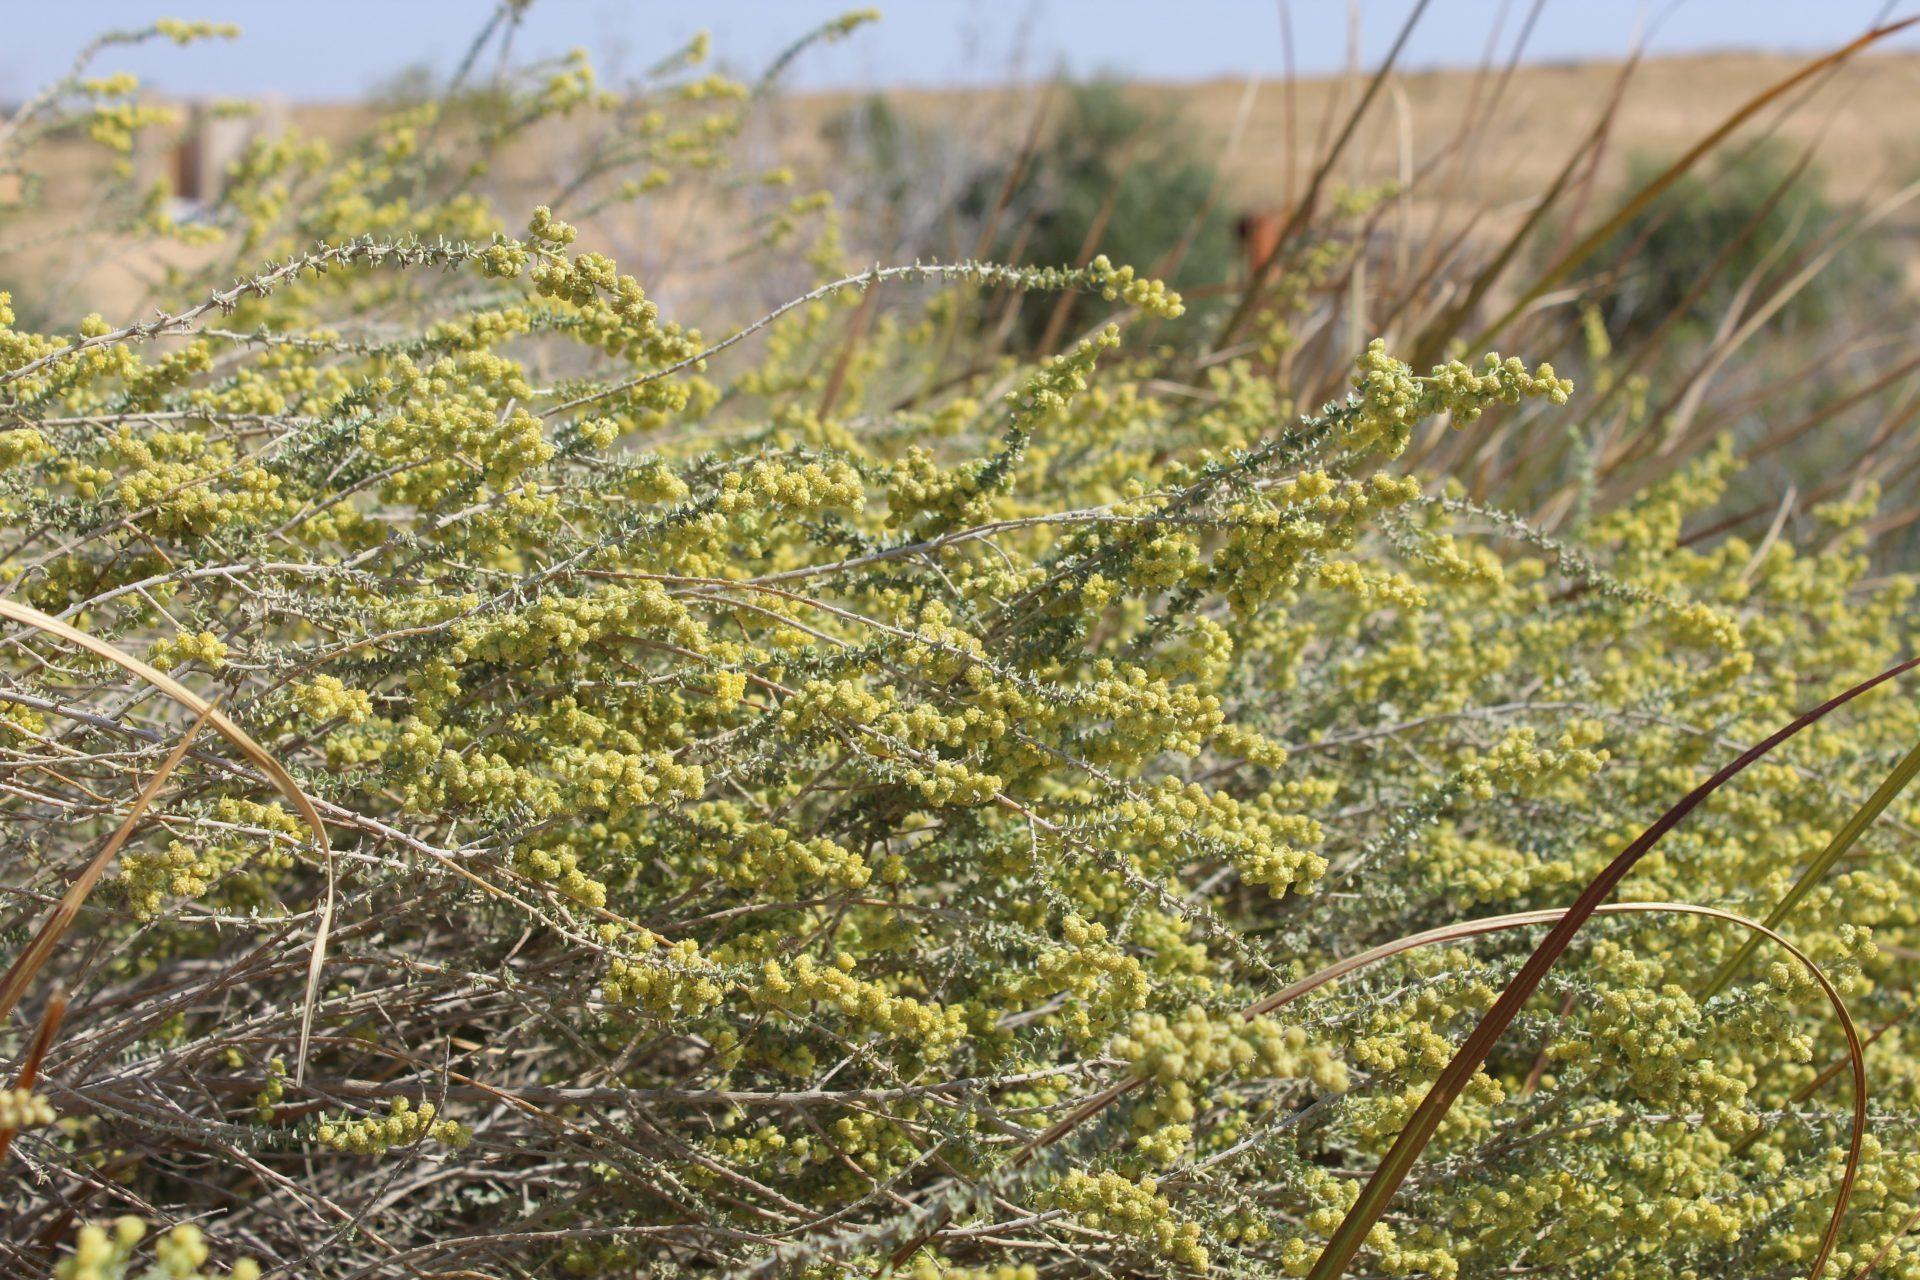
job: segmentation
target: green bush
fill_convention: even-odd
[[[1151,271],[1172,262],[1168,281],[1180,289],[1226,281],[1234,265],[1233,212],[1216,191],[1218,177],[1195,130],[1175,108],[1113,80],[1068,85],[1054,120],[1033,155],[980,175],[962,200],[963,211],[992,232],[990,253],[995,259],[1038,265],[1072,265],[1092,251]],[[1052,305],[1037,305],[1025,310],[1021,327],[1029,340],[1038,340],[1052,319]]]
[[[1746,290],[1749,311],[1786,283],[1843,230],[1844,218],[1827,196],[1816,166],[1794,174],[1794,161],[1781,144],[1762,141],[1726,153],[1706,174],[1687,173],[1644,212],[1631,219],[1595,257],[1592,266],[1612,279],[1603,305],[1609,331],[1619,338],[1644,337],[1679,310],[1682,333],[1713,329]],[[1869,299],[1883,297],[1895,273],[1884,247],[1871,233],[1842,238],[1833,261],[1783,307],[1775,323],[1782,332],[1817,333]],[[1627,188],[1638,188],[1667,166],[1668,161],[1638,155],[1630,165]],[[1711,272],[1711,284],[1695,288]]]
[[[729,229],[722,182],[705,236],[744,275],[811,257],[821,276],[793,305],[704,334],[670,320],[589,228],[719,168],[753,94],[695,69],[697,46],[637,93],[607,93],[577,59],[509,81],[482,120],[413,107],[344,150],[292,136],[257,143],[212,219],[184,228],[132,191],[119,232],[180,249],[159,315],[35,330],[0,305],[0,612],[15,622],[0,705],[4,991],[27,991],[1,1029],[11,1272],[118,1278],[135,1266],[138,1224],[75,1235],[74,1218],[136,1213],[166,1224],[160,1275],[222,1264],[295,1276],[616,1274],[987,1277],[1305,1274],[1395,1134],[1538,936],[1538,917],[1450,935],[1264,1013],[1248,1011],[1323,966],[1429,929],[1568,904],[1628,840],[1743,747],[1905,652],[1912,580],[1869,573],[1857,500],[1761,541],[1681,542],[1737,465],[1723,446],[1586,520],[1576,545],[1410,464],[1415,433],[1557,432],[1579,397],[1550,367],[1497,357],[1415,373],[1378,343],[1355,355],[1345,396],[1304,415],[1252,360],[1195,361],[1135,336],[1218,319],[1102,256],[1075,270],[970,263],[839,271],[817,200]],[[1803,966],[1766,951],[1720,996],[1707,989],[1747,933],[1672,903],[1761,916],[1920,730],[1914,699],[1881,689],[1779,748],[1670,833],[1622,889],[1651,910],[1597,918],[1478,1073],[1360,1258],[1363,1275],[1652,1277],[1796,1275],[1816,1254],[1848,1138],[1840,1037]],[[1781,925],[1874,1027],[1872,1128],[1836,1263],[1848,1275],[1900,1233],[1920,1180],[1909,985],[1920,877],[1905,798]],[[942,382],[955,308],[1009,290],[1078,296],[1092,333],[1046,362],[985,358],[978,378]],[[569,200],[510,215],[478,180],[563,121],[606,140]],[[76,122],[117,148],[151,120],[115,86],[61,84],[2,144],[24,166]],[[147,789],[156,799],[42,969],[28,940]],[[201,695],[220,705],[167,777]],[[0,235],[20,246],[45,213],[22,207]],[[887,304],[860,330],[849,307],[874,288]]]

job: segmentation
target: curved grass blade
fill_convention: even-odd
[[[15,1081],[15,1089],[30,1089],[38,1082],[41,1064],[67,1010],[67,998],[63,992],[56,990],[49,1000]],[[0,1163],[4,1163],[17,1132],[13,1127],[0,1128]]]
[[[1865,1060],[1866,1043],[1836,987],[1812,958],[1771,926],[1717,907],[1673,902],[1625,902],[1596,906],[1594,914],[1661,913],[1689,914],[1739,924],[1748,931],[1750,944],[1769,938],[1791,954],[1821,988],[1847,1040],[1846,1066],[1851,1067],[1853,1104],[1849,1148],[1834,1205],[1811,1274],[1818,1278],[1839,1236],[1862,1162],[1869,1093]],[[1326,967],[1250,1007],[1245,1014],[1250,1017],[1269,1012],[1357,970],[1411,950],[1525,926],[1562,921],[1571,910],[1562,908],[1515,913],[1446,925],[1391,941]]]
[[[213,709],[209,706],[197,717],[140,792],[119,826],[76,878],[19,955],[0,978],[0,1020],[4,1020],[18,1004],[28,985],[48,960],[71,925],[79,909],[186,754]]]
[[[1887,806],[1920,772],[1920,744],[1915,745],[1861,807],[1833,837],[1820,854],[1810,862],[1791,888],[1765,918],[1767,927],[1777,927],[1804,899],[1811,890],[1832,868]],[[1750,958],[1758,942],[1758,938],[1750,938],[1722,964],[1709,983],[1704,993],[1708,998],[1721,993],[1738,974]]]
[[[1866,1127],[1868,1090],[1864,1052],[1869,1039],[1863,1039],[1838,990],[1806,952],[1768,926],[1722,908],[1675,902],[1600,903],[1594,914],[1665,913],[1689,914],[1738,924],[1756,935],[1772,939],[1790,953],[1820,985],[1846,1038],[1848,1054],[1820,1077],[1821,1084],[1844,1068],[1852,1069],[1853,1113],[1848,1158],[1826,1236],[1829,1248],[1837,1236],[1857,1178]],[[1333,963],[1244,1008],[1240,1016],[1249,1019],[1267,1014],[1358,970],[1412,950],[1518,928],[1559,922],[1571,912],[1569,907],[1515,913],[1450,924],[1399,938]],[[1045,1149],[1145,1082],[1140,1076],[1130,1076],[1087,1097],[1079,1105],[1008,1158],[1011,1169],[1023,1168],[1038,1151]],[[943,1209],[932,1223],[892,1253],[889,1265],[899,1267],[939,1232],[951,1215]],[[1807,1088],[1796,1099],[1802,1101],[1815,1090]]]
[[[1813,1097],[1850,1065],[1848,1058],[1837,1058],[1789,1095],[1789,1105],[1798,1107]],[[1910,1010],[1880,1024],[1862,1038],[1862,1050],[1870,1048],[1885,1034],[1904,1023],[1914,1010]],[[1767,1131],[1756,1127],[1738,1140],[1730,1149],[1730,1154],[1736,1158],[1744,1155]]]
[[[1658,818],[1591,881],[1491,1007],[1431,1087],[1327,1243],[1306,1280],[1339,1280],[1451,1107],[1498,1040],[1589,918],[1654,844],[1725,783],[1779,745],[1854,698],[1920,665],[1920,658],[1912,658],[1850,688],[1800,716],[1730,762]],[[1817,1275],[1830,1249],[1830,1241],[1813,1273]]]
[[[264,774],[294,807],[313,834],[317,854],[325,868],[327,886],[312,946],[303,1006],[296,1067],[296,1082],[303,1080],[312,1023],[335,905],[335,870],[327,828],[311,800],[274,757],[209,702],[177,680],[116,647],[64,621],[9,599],[0,598],[0,616],[65,640],[138,676],[196,715],[200,715]]]

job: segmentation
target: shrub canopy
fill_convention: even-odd
[[[1254,1018],[1241,1012],[1329,962],[1430,927],[1566,903],[1635,833],[1742,747],[1904,652],[1911,583],[1867,572],[1864,500],[1832,502],[1785,535],[1686,540],[1736,467],[1729,443],[1549,532],[1412,461],[1451,431],[1552,436],[1581,392],[1548,366],[1494,356],[1414,371],[1376,342],[1327,405],[1295,405],[1266,348],[1196,358],[1223,317],[1100,257],[1078,271],[957,264],[840,273],[831,222],[805,197],[748,225],[774,249],[813,236],[816,286],[769,324],[696,333],[575,227],[616,203],[665,198],[720,159],[753,91],[689,69],[696,48],[645,98],[605,95],[579,61],[544,70],[469,118],[415,106],[345,151],[292,135],[257,142],[206,220],[129,202],[127,232],[194,242],[157,318],[34,326],[0,306],[0,568],[8,599],[66,622],[200,691],[285,767],[327,825],[326,847],[232,741],[203,732],[0,1034],[0,1061],[37,1061],[38,1083],[0,1100],[12,1141],[8,1269],[65,1258],[63,1276],[117,1277],[143,1255],[136,1223],[72,1237],[71,1218],[140,1213],[166,1224],[169,1276],[255,1260],[286,1275],[773,1274],[947,1276],[1305,1274],[1386,1146],[1537,935],[1534,926],[1417,949]],[[1841,1037],[1803,966],[1764,949],[1715,997],[1709,980],[1747,936],[1724,919],[1655,912],[1599,918],[1493,1053],[1361,1255],[1365,1275],[1790,1275],[1817,1251],[1848,1143]],[[12,635],[0,716],[5,958],[12,961],[187,727],[153,681],[32,627]],[[1904,971],[1919,939],[1911,805],[1899,800],[1783,925],[1872,1027],[1873,1125],[1836,1262],[1848,1274],[1897,1232],[1920,1184]],[[1912,699],[1881,689],[1751,767],[1640,864],[1622,896],[1764,914],[1920,728]],[[552,123],[617,123],[553,207],[506,213],[474,185],[488,159]],[[987,322],[1020,293],[1063,290],[1091,323],[1042,364],[993,353]],[[40,109],[119,144],[144,109],[76,80]],[[1269,337],[1340,254],[1331,237],[1287,266]],[[43,1055],[31,1046],[57,979],[70,1002]],[[50,142],[36,114],[8,146]]]

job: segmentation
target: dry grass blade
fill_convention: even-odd
[[[1692,904],[1665,902],[1602,903],[1594,914],[1655,913],[1690,914],[1739,924],[1750,932],[1749,943],[1756,946],[1762,937],[1773,940],[1790,953],[1819,984],[1846,1037],[1853,1080],[1853,1115],[1847,1161],[1821,1249],[1810,1274],[1819,1276],[1837,1238],[1857,1179],[1866,1128],[1868,1092],[1864,1054],[1866,1046],[1838,990],[1813,959],[1770,926],[1722,909]],[[1425,946],[1441,944],[1512,928],[1561,921],[1570,912],[1567,908],[1518,913],[1449,925],[1386,943],[1310,975],[1255,1007],[1266,1013],[1342,976],[1389,957]]]
[[[1899,1228],[1891,1234],[1867,1265],[1854,1276],[1851,1280],[1867,1280],[1891,1254],[1899,1244],[1920,1222],[1920,1209],[1916,1209],[1904,1220]]]
[[[1212,343],[1215,350],[1226,347],[1255,310],[1262,291],[1293,240],[1309,222],[1317,208],[1320,194],[1333,169],[1388,77],[1430,0],[1418,0],[1401,28],[1395,42],[1369,82],[1354,110],[1348,114],[1339,134],[1326,151],[1305,192],[1274,241],[1273,248],[1253,267],[1239,301]]]
[[[1920,22],[1918,17],[1874,29],[1839,49],[1813,61],[1744,103],[1681,157],[1629,197],[1605,222],[1558,258],[1499,317],[1467,344],[1470,349],[1479,350],[1547,291],[1564,281],[1578,266],[1609,242],[1625,225],[1654,202],[1740,126],[1799,85],[1883,39]]]
[[[1657,418],[1663,430],[1642,437],[1655,442],[1655,456],[1678,456],[1683,441],[1690,440],[1695,448],[1701,447],[1717,425],[1710,423],[1689,435],[1688,430],[1705,400],[1709,383],[1743,345],[1756,336],[1796,295],[1814,281],[1853,236],[1880,223],[1920,195],[1920,181],[1906,186],[1855,222],[1831,234],[1819,253],[1734,326],[1735,312],[1745,309],[1743,300],[1727,316],[1728,328],[1716,339],[1708,353]],[[1741,298],[1757,286],[1766,269],[1762,265],[1742,287]],[[1622,495],[1637,491],[1637,483],[1629,479],[1619,485]],[[1783,252],[1787,241],[1774,248]]]
[[[1606,413],[1614,409],[1629,395],[1635,379],[1656,356],[1672,350],[1667,338],[1725,273],[1807,171],[1816,152],[1813,146],[1803,149],[1795,163],[1771,189],[1766,197],[1744,220],[1737,233],[1727,237],[1705,269],[1697,273],[1680,300],[1667,310],[1650,332],[1637,343],[1622,369],[1583,415],[1584,424],[1599,424]],[[1563,486],[1548,505],[1548,510],[1570,506],[1576,499],[1575,490]],[[1630,245],[1624,257],[1634,258],[1652,233],[1651,227]],[[1614,464],[1610,456],[1601,460],[1603,474]],[[1510,476],[1518,469],[1518,458],[1505,469]]]
[[[1770,433],[1742,453],[1743,460],[1750,462],[1779,450],[1813,430],[1857,407],[1920,369],[1920,355],[1916,355],[1879,374],[1866,383],[1820,407],[1787,426]]]
[[[1821,988],[1848,1042],[1846,1065],[1852,1070],[1853,1102],[1848,1156],[1820,1251],[1810,1274],[1818,1277],[1839,1235],[1861,1164],[1867,1120],[1868,1089],[1865,1059],[1866,1044],[1839,991],[1812,958],[1771,926],[1716,907],[1673,902],[1631,902],[1600,905],[1594,914],[1660,913],[1693,915],[1738,924],[1749,931],[1749,942],[1755,946],[1763,938],[1773,940],[1794,957]],[[1568,909],[1544,909],[1449,924],[1391,941],[1326,967],[1252,1006],[1246,1016],[1268,1013],[1346,975],[1390,957],[1427,946],[1445,944],[1500,931],[1561,921],[1569,914]]]
[[[49,1000],[15,1081],[15,1089],[31,1089],[38,1081],[42,1063],[67,1009],[67,999],[64,993],[56,990]],[[0,1162],[4,1162],[16,1135],[16,1129],[0,1127]]]
[[[1490,290],[1546,220],[1579,173],[1582,162],[1603,146],[1632,74],[1638,64],[1637,57],[1627,62],[1615,82],[1613,94],[1592,129],[1569,155],[1561,170],[1533,205],[1526,218],[1492,258],[1473,279],[1462,298],[1428,326],[1415,342],[1412,364],[1421,368],[1433,363],[1457,328],[1473,315]]]
[[[1124,179],[1132,165],[1134,154],[1143,135],[1134,134],[1114,158],[1114,176],[1081,241],[1072,264],[1076,268],[1084,267],[1092,260],[1117,206],[1124,187]],[[1052,354],[1057,347],[1078,301],[1077,295],[1071,291],[1062,291],[1056,300],[1036,349],[1043,356]]]
[[[26,989],[67,932],[82,905],[183,758],[214,709],[210,706],[203,709],[137,796],[123,821],[73,882],[30,941],[0,979],[0,1020],[4,1020],[17,1006]]]
[[[1452,1105],[1490,1053],[1494,1045],[1580,929],[1631,870],[1658,841],[1721,786],[1782,743],[1854,698],[1920,665],[1920,657],[1899,664],[1839,694],[1791,722],[1726,765],[1664,813],[1590,882],[1485,1015],[1428,1091],[1308,1274],[1308,1280],[1337,1280],[1345,1271]],[[1830,1240],[1813,1272],[1817,1275],[1831,1246]]]
[[[137,676],[212,725],[250,762],[260,769],[294,807],[313,834],[317,855],[325,866],[327,888],[313,942],[302,1015],[295,1079],[303,1079],[312,1020],[334,909],[334,866],[326,826],[312,802],[281,764],[256,741],[210,703],[176,679],[116,647],[64,621],[12,600],[0,598],[0,616],[62,639],[107,660]]]
[[[1791,888],[1765,917],[1765,924],[1776,928],[1804,899],[1811,890],[1832,868],[1887,806],[1920,772],[1920,744],[1916,744],[1902,759],[1864,804],[1832,838],[1822,852],[1810,862]],[[1710,997],[1724,991],[1751,956],[1758,939],[1749,939],[1721,965],[1706,988],[1705,994]]]
[[[844,386],[847,375],[871,318],[879,291],[876,284],[865,289],[854,315],[849,322],[845,338],[835,360],[824,388],[816,413],[823,419],[830,413]]]
[[[999,234],[1001,224],[1031,170],[1046,137],[1046,128],[1062,83],[1056,78],[1049,81],[1034,108],[1022,146],[1000,185],[994,204],[981,224],[974,243],[972,258],[987,258]],[[965,316],[957,309],[944,326],[937,355],[931,362],[923,396],[942,384],[950,356],[964,326]],[[1018,261],[1024,249],[1024,236],[1020,248],[1008,255],[1009,260]],[[1018,308],[1018,293],[1009,298],[1009,305]]]

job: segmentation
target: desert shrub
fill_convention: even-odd
[[[1681,333],[1709,330],[1744,296],[1749,308],[1806,266],[1811,256],[1837,241],[1835,259],[1783,307],[1776,323],[1780,331],[1817,332],[1869,298],[1885,294],[1896,276],[1882,242],[1873,235],[1845,235],[1842,213],[1827,196],[1817,165],[1796,172],[1796,158],[1780,143],[1762,141],[1725,153],[1705,173],[1687,173],[1657,201],[1626,224],[1594,259],[1593,268],[1610,279],[1602,310],[1611,332],[1627,340],[1650,332],[1679,310]],[[1631,162],[1626,184],[1630,189],[1648,181],[1671,160],[1642,155]],[[1694,285],[1711,272],[1713,281],[1702,291]]]
[[[1074,265],[1092,251],[1150,270],[1168,268],[1168,281],[1179,288],[1227,280],[1233,264],[1232,209],[1216,196],[1217,174],[1191,123],[1165,97],[1105,79],[1066,85],[1044,138],[1031,156],[1011,158],[979,175],[962,198],[962,209],[989,232],[990,252],[996,259],[1038,265]],[[1030,341],[1040,339],[1051,321],[1051,305],[1036,305],[1022,313],[1022,330]]]
[[[1525,951],[1525,932],[1423,949],[1259,1018],[1240,1011],[1332,959],[1448,922],[1566,903],[1624,842],[1739,748],[1904,651],[1912,584],[1866,571],[1863,500],[1824,506],[1806,531],[1679,545],[1735,468],[1723,446],[1556,537],[1407,462],[1415,430],[1550,432],[1580,394],[1549,367],[1495,356],[1415,372],[1376,342],[1351,364],[1346,394],[1304,414],[1250,357],[1195,365],[1136,335],[1217,319],[1102,256],[1075,271],[965,263],[837,273],[831,224],[748,225],[784,264],[810,256],[818,284],[768,323],[703,335],[672,320],[580,226],[714,165],[750,94],[676,63],[643,96],[602,94],[577,62],[508,85],[514,127],[584,112],[628,121],[575,201],[510,215],[475,186],[475,155],[512,145],[408,114],[341,153],[292,136],[256,146],[159,318],[35,330],[0,308],[0,510],[7,595],[203,692],[289,771],[328,828],[323,847],[235,739],[202,733],[0,1037],[0,1061],[36,1065],[12,1125],[8,1270],[121,1275],[138,1237],[70,1226],[127,1211],[197,1226],[171,1256],[302,1276],[507,1274],[876,1275],[940,1276],[1304,1274],[1373,1163]],[[1743,937],[1721,920],[1650,914],[1599,919],[1479,1075],[1363,1256],[1368,1275],[1789,1275],[1815,1252],[1847,1139],[1845,1084],[1821,1076],[1841,1040],[1799,969],[1763,953],[1723,995],[1705,990]],[[8,961],[188,729],[155,684],[38,626],[12,635],[0,721]],[[1882,689],[1750,768],[1642,863],[1625,896],[1762,913],[1920,729],[1912,699]],[[1903,800],[1787,926],[1875,1027],[1873,1131],[1837,1265],[1850,1272],[1899,1231],[1920,1181],[1906,985],[1919,876]],[[972,294],[1072,290],[1105,321],[1058,357],[945,379],[950,316]],[[76,83],[44,100],[49,117],[97,112],[97,89]],[[1126,1082],[1135,1090],[1044,1144],[1047,1127]],[[864,290],[889,304],[855,328]]]

